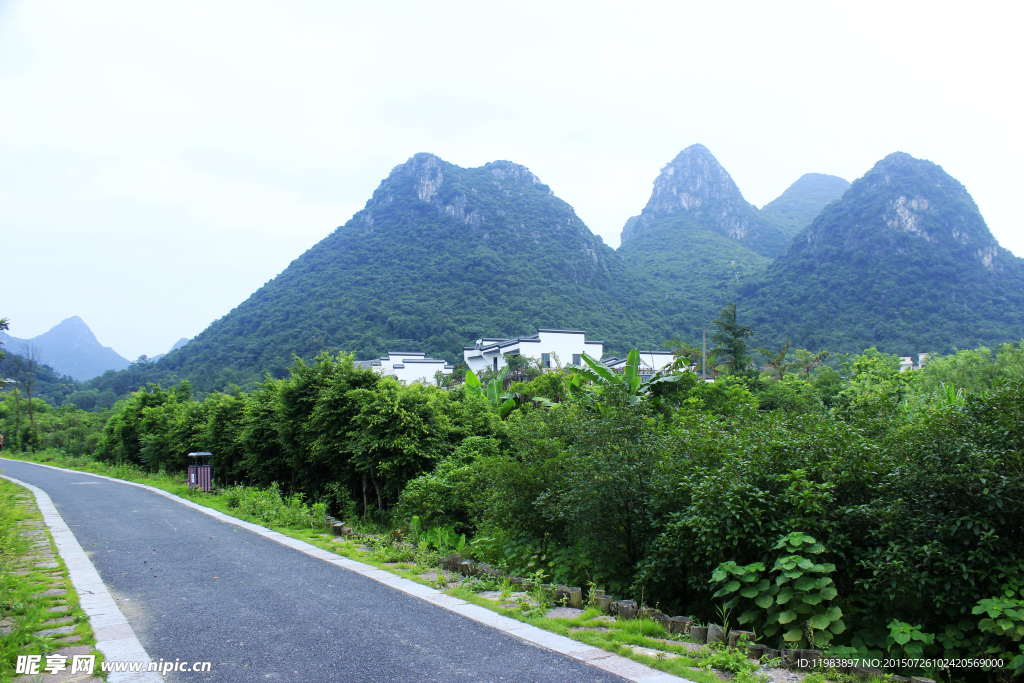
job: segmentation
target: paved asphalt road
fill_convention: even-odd
[[[218,520],[146,490],[67,471],[59,471],[4,459],[0,468],[7,475],[39,487],[47,493],[87,554],[153,660],[212,661],[212,673],[170,673],[168,681],[217,681],[243,683],[248,681],[343,682],[499,681],[568,683],[575,681],[623,682],[619,677],[523,641],[363,577]]]

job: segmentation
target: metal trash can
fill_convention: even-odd
[[[213,454],[209,452],[195,452],[187,454],[189,458],[188,473],[188,480],[189,488],[193,489],[197,488],[205,492],[210,492],[212,483],[212,467],[209,460]]]

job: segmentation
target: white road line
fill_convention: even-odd
[[[540,647],[560,653],[636,683],[668,683],[687,680],[662,672],[632,660],[528,624],[508,618],[485,608],[474,605],[434,589],[363,563],[349,559],[258,525],[241,520],[154,487],[86,472],[71,470],[19,460],[13,461],[75,474],[80,474],[145,489],[227,523],[235,525],[314,557],[361,574],[373,580],[492,628]],[[46,494],[16,480],[12,480],[36,492],[37,498]],[[81,548],[72,537],[75,546],[81,553]],[[111,678],[110,683],[118,683]],[[46,496],[47,504],[52,505]]]
[[[59,554],[67,566],[69,577],[78,595],[81,608],[89,616],[90,624],[96,639],[96,647],[108,661],[150,662],[151,659],[136,636],[132,628],[103,583],[97,571],[46,493],[33,485],[5,475],[0,475],[5,479],[25,488],[32,492],[45,522],[49,528]],[[165,681],[163,676],[155,672],[109,672],[107,679],[108,683],[153,683]]]

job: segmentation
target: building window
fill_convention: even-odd
[[[581,354],[573,354],[572,359],[572,363],[576,366],[580,366],[582,363]]]
[[[541,364],[543,368],[551,368],[550,354],[548,353],[541,353]]]
[[[496,355],[493,360],[493,367],[494,371],[498,371],[498,359]]]

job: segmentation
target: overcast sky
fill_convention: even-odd
[[[897,150],[932,160],[966,185],[1001,244],[1024,256],[1020,203],[1023,174],[1021,8],[1015,3],[893,3],[524,2],[504,3],[187,1],[0,2],[0,315],[11,318],[11,335],[31,338],[71,315],[81,315],[101,341],[128,358],[165,352],[177,338],[197,335],[360,209],[389,170],[416,152],[432,152],[463,167],[505,158],[528,166],[614,248],[624,221],[644,207],[659,169],[690,143],[704,143],[732,175],[748,200],[761,207],[807,171],[834,174],[853,181],[885,155]]]

